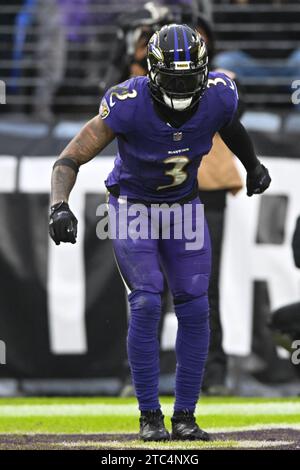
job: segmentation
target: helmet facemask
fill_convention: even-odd
[[[206,88],[208,75],[207,63],[200,67],[183,71],[177,71],[174,69],[166,69],[158,64],[151,67],[149,73],[151,84],[156,100],[176,111],[183,111],[190,109],[198,103]]]

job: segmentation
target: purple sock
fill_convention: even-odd
[[[141,411],[155,410],[160,408],[159,397],[159,353],[158,328],[161,311],[161,295],[142,291],[135,291],[129,295],[131,310],[127,342],[128,356],[134,386]]]
[[[207,294],[186,302],[175,305],[176,314],[178,319],[178,329],[176,343],[176,351],[177,363],[175,393],[176,398],[174,411],[187,410],[194,412],[199,397],[205,364],[208,352],[209,340],[209,310]]]

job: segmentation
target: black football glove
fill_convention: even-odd
[[[73,244],[76,243],[77,229],[77,225],[78,221],[70,209],[68,203],[62,201],[50,207],[49,233],[51,237],[58,246],[62,242],[69,242]]]
[[[253,171],[247,173],[247,194],[250,198],[254,194],[258,194],[262,193],[270,186],[271,180],[269,173],[266,167],[260,163],[259,163]]]

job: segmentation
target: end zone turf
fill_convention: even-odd
[[[249,448],[294,448],[300,448],[300,399],[250,399],[240,398],[212,399],[202,398],[196,411],[200,426],[211,432],[213,441],[208,443],[199,442],[195,443],[172,442],[166,443],[143,443],[137,439],[139,413],[135,399],[101,398],[12,398],[10,399],[0,399],[0,449],[143,449],[195,449],[228,448],[234,449]],[[162,408],[166,418],[166,425],[170,428],[170,417],[172,413],[173,398],[162,398]]]

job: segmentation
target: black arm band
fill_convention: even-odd
[[[244,166],[247,171],[253,171],[260,162],[256,156],[254,148],[251,140],[248,133],[243,126],[239,120],[238,116],[236,115],[230,124],[220,130],[219,133],[221,137],[225,143],[233,153],[237,156]]]
[[[67,166],[74,170],[75,174],[77,174],[79,170],[79,166],[77,164],[73,159],[66,157],[62,158],[61,158],[56,161],[53,166],[53,169],[58,166],[62,165],[63,166]]]

